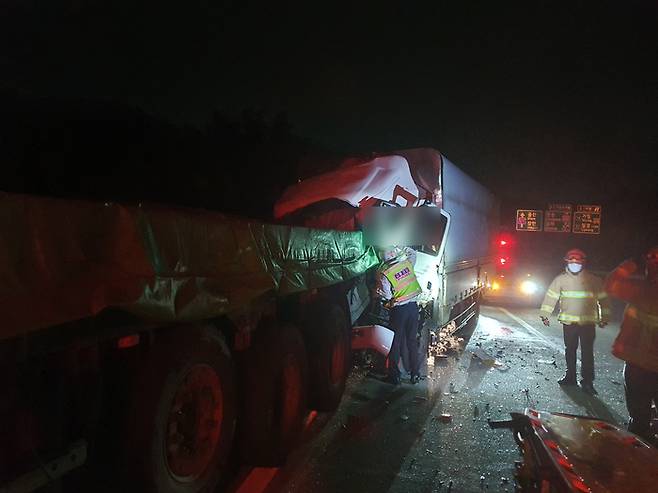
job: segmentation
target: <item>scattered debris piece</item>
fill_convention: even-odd
[[[442,423],[450,423],[452,420],[452,415],[450,414],[445,413],[441,414],[439,418]]]
[[[400,418],[403,421],[407,421],[409,420],[409,416],[405,415],[401,415]]]
[[[429,449],[426,449],[426,453],[429,454],[433,454],[433,451]]]
[[[430,345],[429,352],[430,356],[437,357],[441,355],[447,355],[451,354],[458,355],[464,348],[464,338],[453,335],[456,329],[456,325],[454,321],[437,331],[432,331],[432,341]]]
[[[547,364],[556,365],[556,360],[554,359],[550,360],[544,359],[540,359],[539,358],[538,363]]]
[[[473,357],[477,358],[482,364],[492,367],[496,362],[495,358],[491,356],[491,355],[481,348],[476,348],[472,353]]]
[[[474,407],[473,414],[474,419],[478,418],[479,416],[479,409],[477,405]]]
[[[615,385],[619,385],[617,386],[623,385],[618,381],[614,380],[610,380],[611,383]]]

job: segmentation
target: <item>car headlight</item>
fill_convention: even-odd
[[[499,285],[498,281],[493,281],[492,286],[491,284],[491,289],[495,291],[499,289],[500,289],[500,283]]]
[[[538,291],[539,287],[534,281],[528,280],[524,280],[521,284],[520,288],[523,293],[529,295],[535,294]]]

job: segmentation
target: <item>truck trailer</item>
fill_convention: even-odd
[[[379,263],[375,246],[366,242],[368,224],[363,213],[369,208],[406,206],[407,213],[431,208],[438,230],[427,235],[432,244],[413,245],[419,252],[418,272],[423,284],[422,314],[433,331],[450,325],[454,330],[477,320],[478,303],[489,274],[489,249],[497,222],[497,202],[490,194],[436,151],[423,148],[352,160],[329,173],[292,186],[277,205],[274,222],[269,224],[202,210],[66,200],[0,193],[0,306],[4,317],[0,329],[0,377],[4,391],[0,406],[0,490],[12,492],[47,491],[77,491],[91,483],[96,491],[213,492],[225,484],[229,462],[268,466],[281,464],[298,439],[308,408],[330,412],[339,405],[351,364],[351,351],[365,331],[387,330],[380,305],[370,296],[370,285]],[[318,199],[316,183],[340,182],[344,193],[324,187],[327,197]],[[317,192],[310,200],[301,198],[312,188]]]

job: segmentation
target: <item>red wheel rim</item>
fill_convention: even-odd
[[[185,375],[179,384],[169,412],[164,442],[167,467],[174,478],[181,482],[194,481],[204,473],[212,461],[219,439],[222,426],[223,410],[223,397],[220,379],[216,371],[208,365],[194,365]]]

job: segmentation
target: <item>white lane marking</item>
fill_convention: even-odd
[[[496,307],[501,311],[508,316],[514,320],[528,331],[543,341],[543,342],[556,351],[564,355],[564,347],[555,343],[549,338],[520,318],[518,317],[508,310],[502,307]]]

